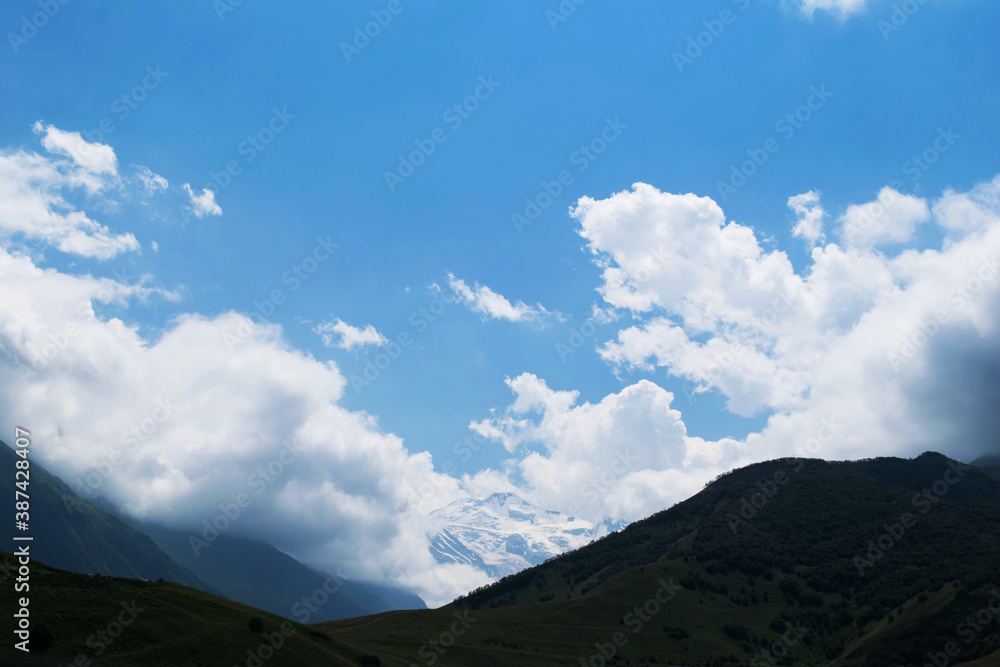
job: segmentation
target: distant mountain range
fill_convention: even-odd
[[[431,551],[437,562],[469,564],[495,578],[503,577],[542,563],[569,550],[578,548],[627,525],[624,521],[595,524],[538,507],[511,493],[497,493],[483,499],[462,499],[431,513],[439,529],[431,538]]]
[[[360,616],[397,609],[422,609],[427,607],[419,597],[407,591],[386,585],[346,580],[336,573],[319,573],[265,543],[222,535],[196,556],[188,543],[188,533],[118,515],[114,507],[98,498],[93,502],[80,498],[70,487],[46,471],[37,461],[31,461],[29,486],[33,559],[55,568],[85,574],[175,582],[293,619],[315,622]],[[13,470],[17,456],[11,448],[0,441],[0,469]],[[299,602],[321,589],[323,602],[310,610]],[[12,499],[15,491],[13,475],[1,475],[3,492]]]
[[[427,607],[417,595],[389,586],[347,580],[335,571],[318,572],[268,544],[246,539],[221,535],[196,555],[188,543],[189,532],[166,529],[157,525],[130,520],[131,525],[147,534],[175,561],[211,585],[227,598],[295,620],[313,622],[361,616],[397,609],[422,609]],[[300,601],[322,590],[324,602],[312,610]]]
[[[280,617],[176,584],[80,576],[35,565],[32,582],[32,623],[52,631],[51,664],[61,664],[81,653],[95,658],[90,664],[189,666],[243,664],[266,649],[266,667],[338,665],[534,666],[561,665],[788,665],[844,667],[898,667],[929,664],[970,667],[1000,665],[1000,482],[987,467],[965,465],[933,452],[912,459],[882,458],[850,462],[779,458],[726,473],[694,497],[598,540],[465,595],[442,609],[382,612],[372,616],[292,626],[281,650],[274,650]],[[470,522],[499,535],[518,522],[537,527],[536,543],[557,545],[568,530],[585,526],[503,495],[469,503]],[[120,610],[124,599],[146,610],[98,660],[87,641]],[[13,609],[13,587],[0,584],[0,604]],[[0,554],[0,578],[14,570],[12,556]],[[251,630],[253,616],[263,617],[265,636]],[[9,643],[0,646],[3,665],[14,652]]]
[[[148,536],[137,531],[106,510],[80,497],[58,478],[50,474],[36,460],[31,460],[29,471],[30,521],[28,534],[34,537],[31,549],[34,559],[56,568],[81,573],[154,580],[162,579],[213,592],[218,592],[173,560]],[[21,460],[8,445],[0,441],[0,487],[5,498],[14,499],[16,490],[13,472],[16,460]]]

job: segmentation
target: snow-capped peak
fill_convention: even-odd
[[[431,551],[435,558],[442,563],[468,563],[496,578],[512,574],[565,552],[585,545],[609,532],[622,528],[624,523],[605,521],[597,525],[585,520],[568,516],[536,506],[513,493],[496,493],[482,499],[466,498],[435,511],[430,515],[437,525],[437,531],[431,537]]]

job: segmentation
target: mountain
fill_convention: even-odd
[[[7,666],[47,666],[188,667],[247,665],[274,667],[332,666],[341,667],[376,664],[366,660],[365,653],[315,629],[221,597],[173,583],[85,575],[58,570],[33,561],[30,566],[30,647],[33,652],[43,648],[42,637],[52,637],[46,654],[26,655],[13,647],[18,638],[0,644],[0,664]],[[13,614],[17,607],[16,595],[9,578],[17,573],[18,561],[13,555],[0,551],[0,605]],[[250,627],[252,618],[260,619],[262,627],[256,633]]]
[[[52,567],[82,573],[155,580],[160,579],[212,591],[190,571],[177,564],[147,536],[137,531],[101,507],[81,498],[57,477],[49,473],[29,455],[29,519],[32,557]],[[0,441],[0,464],[3,495],[13,503],[15,496],[15,462],[22,459],[7,445]]]
[[[85,577],[34,565],[32,572],[32,623],[53,628],[53,655],[95,657],[85,641],[129,600],[146,609],[104,655],[115,664],[170,665],[265,664],[323,665],[446,666],[650,665],[892,667],[935,665],[989,667],[1000,664],[1000,483],[980,469],[929,452],[913,459],[882,458],[851,462],[785,459],[755,464],[723,475],[694,497],[599,540],[469,594],[440,609],[391,612],[295,627],[284,648],[268,650],[280,618],[173,584]],[[266,638],[245,629],[253,614],[263,617]],[[0,584],[0,604],[15,606],[12,586]],[[0,554],[0,573],[13,571],[13,558]],[[0,648],[0,657],[13,653],[9,643]],[[269,657],[250,659],[263,646]]]
[[[995,454],[993,455],[985,455],[978,458],[972,462],[972,464],[981,467],[989,467],[1000,466],[1000,454]]]
[[[961,638],[961,659],[972,660],[1000,650],[1000,625],[993,614],[984,631],[957,636],[964,618],[976,617],[1000,591],[1000,482],[980,469],[932,452],[913,459],[883,458],[849,462],[785,459],[752,465],[723,475],[696,496],[590,545],[476,591],[453,602],[450,608],[479,614],[505,611],[498,618],[534,618],[535,625],[587,624],[589,637],[611,636],[617,625],[634,621],[661,581],[681,586],[656,617],[656,630],[639,635],[617,654],[630,657],[651,650],[680,664],[697,660],[748,662],[779,641],[786,625],[802,622],[810,632],[795,648],[794,664],[819,664],[888,666],[922,664],[949,643]],[[543,649],[544,642],[525,627],[508,635],[520,646]]]
[[[335,572],[317,572],[270,545],[247,539],[222,535],[195,554],[188,541],[189,533],[165,528],[159,525],[127,519],[136,528],[148,534],[172,558],[230,599],[294,620],[314,622],[354,617],[402,608],[411,609],[427,608],[422,600],[413,594],[388,586],[346,580]],[[302,603],[302,598],[310,598],[318,591],[323,591],[311,605],[312,609]]]
[[[495,578],[506,576],[539,564],[566,551],[577,548],[624,526],[624,522],[595,524],[538,507],[511,493],[496,493],[484,499],[463,499],[430,513],[437,525],[437,532],[430,538],[431,551],[438,563],[463,563],[471,565]]]
[[[983,456],[975,460],[972,464],[980,467],[994,478],[1000,479],[1000,455],[991,455],[987,456]]]
[[[308,611],[311,622],[359,616],[396,609],[419,609],[427,607],[417,595],[391,586],[340,579],[326,585],[328,575],[314,571],[268,544],[222,535],[196,556],[188,543],[188,533],[168,529],[119,514],[104,499],[82,500],[68,485],[32,459],[28,486],[33,559],[51,567],[79,573],[152,580],[161,579],[190,586],[293,619],[298,611],[300,618],[306,608],[296,603],[326,586],[323,603]],[[0,467],[12,471],[19,456],[7,445],[0,446]],[[15,498],[14,475],[2,475],[4,492],[8,498]]]

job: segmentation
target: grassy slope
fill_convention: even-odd
[[[249,619],[257,615],[264,619],[264,634],[275,633],[285,619],[197,590],[176,584],[84,575],[55,570],[33,562],[31,574],[30,607],[33,627],[48,626],[56,640],[48,654],[68,658],[83,654],[95,664],[179,667],[202,665],[245,665],[249,649],[257,649],[266,639],[249,631]],[[359,656],[354,650],[305,626],[291,623],[296,631],[266,663],[268,667],[314,665],[355,665]],[[96,647],[87,647],[87,639],[117,620],[122,611],[122,603],[133,602],[143,610],[99,658],[95,655]],[[0,551],[0,571],[3,575],[0,585],[0,603],[5,610],[15,610],[14,594],[8,569],[14,557]],[[5,664],[20,653],[5,641],[0,651],[0,663]]]
[[[757,580],[754,590],[761,596],[767,591],[769,601],[746,607],[718,594],[683,589],[640,626],[636,623],[622,624],[625,617],[654,596],[662,580],[677,582],[693,571],[704,571],[699,564],[679,558],[649,566],[642,566],[623,571],[591,593],[569,600],[469,611],[470,629],[434,663],[441,665],[577,665],[597,651],[595,644],[612,641],[614,632],[622,632],[627,641],[615,652],[631,665],[706,664],[705,659],[723,660],[732,655],[741,657],[744,665],[751,656],[742,650],[743,642],[729,638],[721,629],[724,624],[756,628],[773,643],[781,634],[769,629],[765,622],[778,617],[786,607],[776,583]],[[382,658],[384,665],[407,665],[421,662],[420,647],[447,630],[460,610],[448,609],[427,612],[396,612],[370,624],[362,619],[339,621],[318,625],[324,632]],[[801,643],[793,649],[797,665],[826,665],[815,641],[811,646]],[[734,573],[717,579],[735,589],[746,584],[745,578]],[[673,639],[666,630],[684,628],[691,636]]]

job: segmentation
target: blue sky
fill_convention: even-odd
[[[216,319],[231,311],[246,313],[277,288],[288,298],[269,318],[283,328],[283,344],[335,366],[349,380],[384,347],[328,347],[313,328],[339,319],[358,329],[370,325],[388,340],[409,332],[415,344],[360,393],[348,383],[337,405],[376,416],[381,430],[401,437],[409,453],[428,451],[438,467],[451,458],[459,474],[501,469],[512,452],[493,441],[467,462],[452,454],[453,443],[469,434],[469,423],[502,418],[513,397],[505,379],[528,373],[594,404],[645,379],[672,393],[689,435],[712,441],[757,433],[789,406],[764,400],[741,416],[725,408],[730,395],[714,386],[690,399],[695,382],[664,363],[614,363],[595,350],[649,314],[624,307],[564,362],[556,350],[604,301],[602,271],[569,210],[584,195],[600,202],[641,182],[664,192],[712,197],[729,220],[753,229],[763,251],[782,250],[800,275],[811,267],[810,244],[791,235],[796,219],[788,198],[821,190],[828,238],[849,205],[874,201],[883,187],[932,203],[949,188],[964,193],[995,176],[1000,153],[997,25],[1000,7],[984,0],[929,0],[891,33],[884,28],[898,6],[887,0],[819,2],[810,17],[800,1],[582,3],[565,21],[551,22],[558,2],[452,3],[401,1],[401,9],[365,47],[345,58],[343,45],[391,3],[269,3],[248,0],[220,14],[220,2],[108,3],[70,0],[27,41],[10,40],[40,5],[16,0],[0,8],[2,85],[0,131],[8,151],[42,152],[36,121],[113,148],[123,178],[142,164],[169,181],[170,188],[150,198],[120,195],[113,206],[77,191],[66,198],[116,233],[132,233],[142,249],[103,260],[43,248],[14,233],[10,246],[31,252],[37,265],[67,274],[105,276],[130,284],[148,273],[147,285],[178,296],[94,305],[101,319],[121,318],[152,346],[187,313]],[[543,313],[517,322],[488,317],[465,304],[450,305],[426,332],[417,332],[410,317],[449,285],[449,274]],[[566,169],[572,182],[519,234],[511,219]],[[385,174],[438,130],[445,139],[405,181],[390,189]],[[281,278],[329,236],[340,248],[295,290]],[[724,197],[717,185],[770,139],[777,148],[739,190]],[[880,248],[881,258],[943,246],[944,227],[923,224],[903,243]],[[221,215],[193,216],[183,185],[212,188]],[[792,134],[776,124],[809,100],[817,88],[831,93]],[[623,128],[604,153],[581,164],[579,149],[599,137],[609,122]],[[957,137],[927,170],[915,169],[911,157],[933,147],[940,131]],[[282,129],[259,151],[242,142],[270,124],[278,110]],[[445,113],[478,90],[482,99],[460,124]],[[677,58],[699,35],[706,46],[680,69]],[[240,172],[223,188],[216,177],[232,161]],[[73,457],[52,454],[53,464],[73,471]],[[525,437],[525,451],[545,452],[545,442]],[[132,109],[119,100],[145,85]],[[107,118],[114,131],[93,134]],[[691,340],[705,342],[710,334],[691,332]]]

